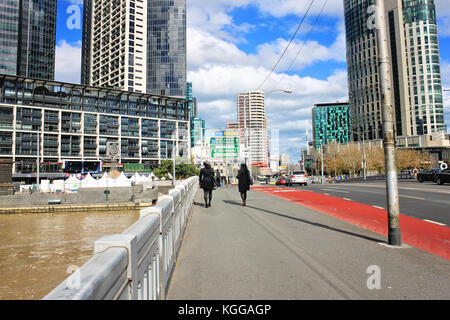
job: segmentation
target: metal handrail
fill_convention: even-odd
[[[198,189],[198,177],[191,177],[169,191],[169,195],[159,197],[156,206],[148,207],[141,210],[139,220],[121,234],[103,236],[96,241],[93,257],[47,295],[43,300],[113,300],[117,299],[134,300],[154,300],[165,299],[170,280],[181,245],[181,240],[185,231],[186,223],[192,207],[195,195]]]

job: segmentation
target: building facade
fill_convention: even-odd
[[[83,11],[84,20],[83,25],[82,66],[81,83],[88,86],[109,87],[129,91],[184,98],[186,97],[186,0],[180,0],[118,0],[114,1],[104,0],[85,0]]]
[[[147,37],[148,49],[147,92],[153,94],[167,96],[182,97],[186,97],[186,0],[148,0],[148,24]]]
[[[35,164],[39,153],[39,162],[57,164],[66,161],[84,161],[88,160],[106,162],[108,144],[115,144],[119,149],[118,157],[119,163],[127,163],[144,164],[149,167],[155,167],[163,159],[172,159],[174,150],[177,156],[189,157],[190,144],[189,125],[189,112],[186,100],[177,98],[135,93],[112,89],[108,89],[5,75],[0,75],[0,158],[13,160],[16,164],[14,173],[23,173],[26,167]]]
[[[198,144],[199,144],[203,145],[205,141],[206,125],[204,120],[200,118],[197,117],[191,120],[191,147],[193,147]]]
[[[241,136],[241,141],[245,142],[249,155],[249,163],[253,166],[269,166],[269,149],[268,126],[265,111],[265,97],[263,91],[250,91],[246,93],[239,94],[237,98],[237,109],[238,120]]]
[[[57,0],[24,0],[20,1],[0,1],[0,73],[19,76],[30,77],[53,80],[55,73],[55,53],[56,31],[57,5]]]
[[[404,136],[430,134],[434,132],[445,131],[444,114],[438,38],[434,0],[419,1],[415,0],[385,0],[386,29],[388,34],[388,48],[391,59],[391,79],[393,87],[393,101],[395,113],[395,119],[394,128],[396,136]],[[363,135],[366,140],[379,139],[383,138],[381,100],[378,64],[378,54],[374,14],[373,6],[375,0],[344,0],[346,33],[349,93],[351,107],[353,131],[358,132],[354,136],[355,141],[362,139]]]
[[[349,102],[343,102],[341,103],[326,103],[316,104],[312,111],[313,142],[315,149],[319,150],[321,145],[325,145],[332,142],[343,143],[348,143],[351,139],[351,116]]]

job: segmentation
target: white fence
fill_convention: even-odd
[[[64,281],[43,299],[48,300],[113,300],[117,299],[128,300],[157,300],[166,298],[169,283],[180,247],[191,208],[199,186],[198,177],[191,177],[169,191],[168,195],[159,197],[156,206],[141,209],[139,220],[121,234],[109,235],[102,237],[95,242],[94,254],[92,258]]]

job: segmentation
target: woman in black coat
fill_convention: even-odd
[[[239,181],[238,185],[239,191],[240,192],[243,203],[242,205],[244,206],[246,205],[247,191],[250,190],[250,186],[252,183],[251,176],[246,164],[242,162],[240,170],[238,172],[237,178]]]
[[[205,161],[204,164],[204,168],[201,169],[199,179],[200,183],[200,187],[204,190],[205,208],[210,207],[211,205],[212,196],[212,192],[216,183],[214,172],[209,163]]]

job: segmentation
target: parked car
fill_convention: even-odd
[[[420,182],[422,183],[424,181],[435,181],[435,177],[436,173],[439,173],[443,171],[440,169],[425,169],[427,170],[420,171],[417,175],[416,179]]]
[[[435,180],[434,182],[441,185],[445,183],[450,183],[450,169],[447,169],[443,171],[435,174]]]
[[[309,182],[309,179],[307,174],[303,171],[293,171],[290,176],[291,180],[291,184],[298,184],[307,186]]]
[[[289,186],[292,185],[291,180],[289,177],[283,176],[279,176],[281,177],[278,177],[275,184],[278,185],[285,185]]]

